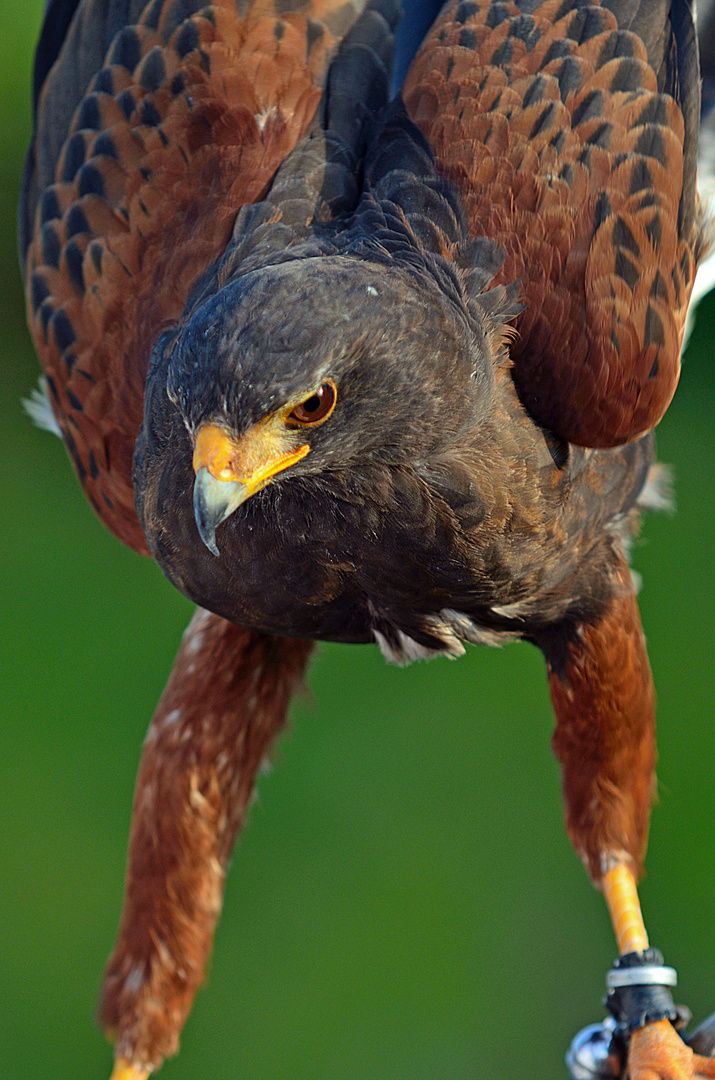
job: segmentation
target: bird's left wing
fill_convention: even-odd
[[[332,56],[364,6],[364,0],[313,0],[309,3],[219,0],[205,6],[200,0],[134,0],[121,7],[107,0],[54,0],[49,6],[36,62],[36,127],[26,169],[20,217],[21,255],[25,266],[28,320],[46,376],[51,403],[83,488],[99,516],[118,537],[138,551],[148,551],[133,508],[132,455],[143,412],[144,386],[152,348],[164,328],[179,319],[192,286],[226,248],[240,207],[263,197],[279,165],[306,132],[316,112]]]
[[[441,171],[462,192],[472,234],[496,240],[507,252],[500,281],[519,281],[525,309],[516,324],[520,335],[511,350],[514,376],[522,401],[537,420],[563,438],[586,447],[614,447],[652,430],[668,406],[677,382],[685,316],[701,246],[700,218],[695,189],[699,99],[697,43],[690,0],[621,0],[617,3],[547,0],[453,0],[445,8],[409,71],[404,91],[407,110],[431,143]]]

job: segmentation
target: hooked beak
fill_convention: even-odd
[[[204,544],[216,556],[220,555],[215,540],[215,532],[218,526],[238,508],[249,496],[245,485],[237,481],[224,481],[213,476],[208,467],[202,466],[196,474],[193,493],[194,514],[199,533]]]
[[[196,476],[193,495],[194,515],[201,539],[212,554],[219,556],[215,538],[216,530],[239,506],[269,483],[273,477],[306,456],[310,449],[308,445],[295,446],[295,436],[285,425],[282,413],[277,413],[261,421],[239,439],[214,422],[201,425],[196,437],[193,464]]]

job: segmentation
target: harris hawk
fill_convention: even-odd
[[[389,74],[397,5],[389,2],[131,0],[49,4],[36,59],[36,128],[25,175],[19,226],[30,326],[44,368],[48,401],[88,498],[107,527],[135,550],[153,556],[169,579],[198,605],[146,738],[135,799],[124,915],[104,984],[101,1018],[116,1035],[116,1080],[145,1077],[172,1053],[207,964],[228,860],[262,760],[283,721],[316,639],[376,643],[396,663],[522,638],[545,654],[556,721],[554,749],[562,766],[568,835],[609,905],[622,959],[613,969],[611,1002],[633,1078],[715,1076],[713,1061],[695,1057],[671,1026],[670,972],[649,947],[634,888],[643,860],[654,781],[654,694],[627,556],[640,509],[660,501],[651,434],[674,393],[688,301],[704,244],[695,180],[700,105],[697,42],[687,0],[449,2],[410,67],[401,98],[389,103]]]

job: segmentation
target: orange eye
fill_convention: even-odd
[[[331,380],[323,384],[316,392],[299,404],[294,407],[288,418],[288,422],[298,423],[302,426],[319,424],[326,419],[333,411],[337,397],[337,389]]]

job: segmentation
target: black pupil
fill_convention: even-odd
[[[310,413],[317,411],[320,407],[322,394],[317,393],[302,403],[301,407],[305,412]]]

